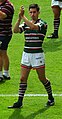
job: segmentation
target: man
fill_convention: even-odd
[[[0,48],[0,82],[2,82],[4,78],[6,79],[10,79],[9,70],[9,58],[7,52],[8,45],[12,37],[12,20],[14,12],[14,8],[12,4],[12,2],[11,4],[9,0],[0,0],[0,43],[1,41]]]
[[[36,71],[38,75],[39,80],[43,83],[44,87],[45,87],[48,94],[48,99],[47,106],[51,106],[54,105],[54,99],[52,95],[52,91],[50,82],[45,76],[45,66],[44,55],[43,51],[42,46],[43,41],[46,34],[47,28],[47,24],[42,20],[38,18],[40,12],[39,10],[39,6],[36,4],[33,4],[29,5],[29,14],[31,18],[31,21],[27,19],[27,18],[24,14],[24,7],[22,6],[20,10],[19,17],[15,25],[14,29],[14,33],[22,33],[24,31],[25,40],[25,44],[23,53],[21,63],[21,76],[20,80],[19,95],[18,100],[17,102],[12,105],[14,106],[10,106],[7,108],[18,108],[22,107],[23,98],[26,90],[27,88],[27,82],[28,76],[30,72],[31,68],[36,69]],[[20,25],[21,19],[24,20],[24,23]]]
[[[58,37],[58,32],[60,24],[60,18],[62,6],[62,0],[52,0],[51,7],[52,5],[52,9],[54,16],[54,30],[52,34],[46,37],[48,38],[52,38],[53,40],[53,38],[57,39]]]

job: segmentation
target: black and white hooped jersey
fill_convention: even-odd
[[[24,51],[29,53],[40,53],[40,52],[43,52],[43,50],[42,50],[42,43],[43,43],[44,38],[46,34],[46,31],[47,31],[47,23],[40,19],[39,19],[34,23],[37,24],[39,28],[39,30],[32,30],[25,23],[21,24],[19,27],[21,32],[23,32],[24,31],[24,36],[25,36],[25,45],[24,45]],[[44,26],[44,25],[46,25]],[[45,27],[46,26],[46,27]]]
[[[5,36],[6,35],[11,36],[12,34],[12,20],[14,12],[14,7],[12,3],[8,0],[6,0],[1,4],[0,5],[0,11],[1,11],[7,15],[7,17],[5,19],[1,20],[0,21],[0,36]]]

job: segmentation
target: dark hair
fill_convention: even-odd
[[[40,9],[38,5],[39,4],[30,4],[29,6],[29,10],[32,8],[36,8],[38,12]]]

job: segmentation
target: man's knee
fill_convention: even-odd
[[[26,80],[25,76],[23,76],[20,78],[21,82],[27,82],[27,78]]]

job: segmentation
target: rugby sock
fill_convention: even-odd
[[[2,77],[3,79],[2,71],[0,71],[0,77]]]
[[[58,31],[60,23],[60,18],[56,19],[54,19],[54,34],[58,36]]]
[[[49,80],[47,80],[46,83],[43,83],[46,90],[48,94],[48,98],[49,100],[53,100],[52,92],[51,85]]]
[[[4,70],[3,75],[7,76],[8,78],[10,76],[9,71],[10,70]]]
[[[19,96],[18,101],[22,103],[23,98],[26,90],[27,88],[27,83],[20,83],[19,92]]]

